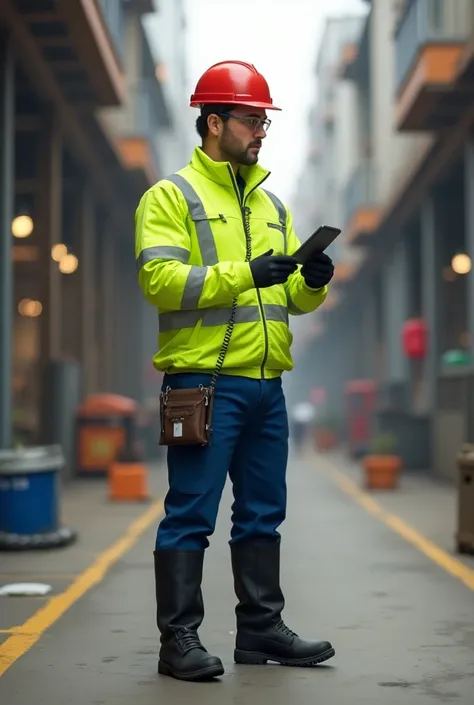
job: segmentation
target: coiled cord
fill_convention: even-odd
[[[210,388],[215,388],[216,383],[224,362],[230,343],[235,323],[235,318],[237,307],[237,297],[234,297],[232,304],[232,310],[228,325],[225,333],[223,343],[218,358],[215,369],[212,376],[210,384]],[[251,245],[250,216],[251,211],[249,207],[243,205],[242,210],[243,221],[246,241],[246,256],[245,261],[250,262],[252,254]]]

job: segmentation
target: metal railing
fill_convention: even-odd
[[[376,180],[374,167],[371,159],[365,159],[358,165],[349,179],[344,192],[344,215],[346,225],[359,207],[372,207],[377,205],[376,200]]]
[[[420,49],[428,42],[447,43],[461,43],[467,40],[473,31],[474,25],[474,12],[472,0],[408,0],[405,10],[401,17],[396,30],[396,77],[398,90],[402,86],[414,64]]]
[[[103,16],[104,22],[108,30],[118,57],[123,60],[125,53],[125,17],[123,0],[97,0],[98,4]]]

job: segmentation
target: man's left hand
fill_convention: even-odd
[[[304,278],[306,285],[310,288],[315,289],[319,289],[327,285],[333,277],[334,271],[334,267],[331,258],[324,253],[316,254],[302,266],[301,273]]]

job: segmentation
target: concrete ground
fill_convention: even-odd
[[[439,703],[474,704],[474,561],[454,555],[455,496],[453,488],[439,486],[419,478],[405,478],[398,492],[368,497],[361,493],[359,472],[339,455],[293,460],[288,471],[289,498],[288,517],[283,528],[283,586],[287,601],[284,618],[290,627],[305,636],[332,640],[337,657],[315,669],[289,669],[279,666],[237,666],[233,663],[234,603],[228,546],[230,490],[224,495],[218,527],[206,558],[204,587],[207,615],[200,633],[207,648],[223,657],[226,675],[215,683],[187,684],[156,675],[158,640],[156,629],[152,561],[156,519],[166,487],[165,468],[155,467],[150,476],[155,503],[148,505],[110,505],[102,481],[77,483],[63,495],[65,519],[81,532],[78,544],[62,551],[32,554],[0,554],[0,585],[22,579],[43,580],[53,585],[53,598],[0,598],[0,702],[5,705],[90,705],[186,703],[191,699],[195,705],[257,705],[270,698],[272,705],[312,705],[316,702],[334,705],[433,705]]]

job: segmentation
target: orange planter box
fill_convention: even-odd
[[[149,499],[148,480],[148,475],[146,466],[141,463],[117,463],[112,464],[109,469],[108,476],[108,481],[109,499],[115,501],[143,501]]]
[[[364,458],[362,463],[365,471],[365,479],[366,487],[370,489],[395,489],[398,485],[400,472],[402,465],[402,461],[400,457],[393,455],[369,455]]]

